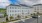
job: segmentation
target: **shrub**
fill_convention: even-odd
[[[28,18],[28,16],[25,16],[25,18]]]

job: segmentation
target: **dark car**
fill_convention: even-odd
[[[32,16],[32,18],[38,18],[38,16]]]

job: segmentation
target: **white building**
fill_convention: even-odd
[[[10,16],[13,16],[15,18],[18,16],[16,15],[20,15],[22,19],[24,17],[22,16],[27,16],[33,12],[34,11],[33,8],[31,8],[27,6],[15,5],[12,5],[12,4],[6,7],[7,10],[8,20]]]
[[[37,5],[33,5],[34,11],[41,13],[42,13],[42,4],[35,4]]]

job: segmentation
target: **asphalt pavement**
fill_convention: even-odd
[[[26,21],[23,23],[42,23],[42,15],[39,15],[41,16],[37,18],[39,19],[32,18],[28,20],[24,20]]]
[[[42,23],[42,15],[39,15],[41,16],[37,18],[39,19],[35,18],[37,19],[33,18],[25,20],[25,22],[21,21],[15,23]],[[37,22],[37,20],[38,20],[38,21]]]

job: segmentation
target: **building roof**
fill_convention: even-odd
[[[28,6],[23,4],[17,5],[10,4],[9,6],[21,6],[33,8],[32,6]]]
[[[42,5],[42,4],[36,4],[32,6],[37,6]]]

